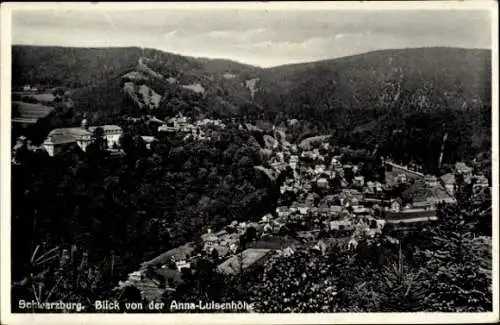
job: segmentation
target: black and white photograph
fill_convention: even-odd
[[[19,315],[146,314],[176,315],[225,314],[243,319],[275,314],[277,324],[292,313],[301,324],[309,321],[300,314],[331,315],[379,313],[429,313],[431,322],[438,313],[467,314],[498,319],[498,144],[498,5],[495,1],[429,2],[367,2],[284,3],[270,2],[187,4],[79,3],[2,4],[2,256],[2,314]],[[199,315],[191,321],[205,322]]]

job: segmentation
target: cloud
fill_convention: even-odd
[[[333,58],[377,49],[431,46],[450,46],[474,48],[491,48],[491,31],[488,11],[422,11],[328,10],[291,11],[241,10],[177,10],[109,11],[105,14],[99,11],[20,11],[13,14],[13,43],[21,44],[75,46],[136,46],[149,47],[192,56],[220,57],[262,66],[300,62],[326,58]]]
[[[180,31],[176,29],[176,30],[171,31],[164,34],[163,37],[165,38],[174,37],[179,35]]]

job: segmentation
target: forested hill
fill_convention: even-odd
[[[117,116],[153,113],[159,118],[173,115],[180,111],[189,116],[205,115],[214,116],[245,116],[251,119],[262,118],[278,124],[285,119],[296,118],[304,122],[301,133],[336,132],[336,138],[355,146],[378,146],[400,154],[400,160],[429,159],[425,164],[435,165],[443,136],[448,133],[448,144],[445,148],[445,162],[472,157],[491,148],[491,54],[489,50],[450,48],[422,48],[378,51],[341,58],[301,64],[288,65],[264,69],[226,60],[217,60],[189,57],[150,49],[130,48],[78,48],[13,46],[13,87],[27,84],[69,88],[75,104],[73,115],[87,113],[95,123],[108,122]]]
[[[91,97],[89,92],[100,92],[105,87],[107,96],[122,97],[111,84],[127,73],[138,69],[139,58],[145,58],[144,64],[164,79],[148,78],[144,82],[162,96],[164,102],[177,96],[181,100],[189,100],[189,95],[182,94],[176,95],[171,85],[189,86],[198,84],[204,89],[204,97],[210,99],[211,106],[200,108],[210,113],[214,106],[222,105],[227,107],[218,111],[230,114],[246,113],[250,110],[264,109],[271,117],[278,111],[300,116],[309,113],[323,114],[349,110],[386,110],[392,107],[409,107],[409,109],[451,107],[457,109],[480,103],[488,103],[491,99],[491,51],[453,48],[425,48],[378,51],[336,59],[263,69],[227,60],[216,60],[190,57],[154,50],[134,47],[122,48],[76,48],[29,46],[14,46],[12,51],[13,57],[13,86],[32,84],[85,90],[75,93],[81,97]],[[120,112],[119,107],[110,107],[109,103],[91,103],[83,100],[82,105],[89,105],[97,110]],[[122,102],[116,99],[111,105],[117,106]],[[80,107],[83,111],[88,107]]]
[[[489,102],[491,95],[491,55],[489,50],[470,50],[455,48],[425,48],[378,51],[336,59],[263,69],[227,60],[216,60],[188,57],[156,50],[133,47],[123,48],[75,48],[32,46],[14,46],[12,51],[13,57],[13,85],[36,84],[77,88],[98,86],[107,87],[101,82],[113,80],[136,68],[140,57],[148,58],[146,64],[165,78],[185,85],[197,83],[229,104],[240,104],[246,100],[269,110],[280,110],[299,114],[309,109],[318,111],[348,109],[368,109],[380,106],[387,107],[403,101],[418,102],[423,106],[427,100],[431,106],[453,106],[460,109],[464,103]],[[160,93],[170,83],[164,80],[165,85],[154,84]],[[116,110],[103,105],[102,109]]]
[[[162,97],[156,108],[161,108],[155,113],[162,115],[180,110],[184,111],[192,109],[196,112],[210,113],[216,111],[224,115],[237,113],[238,106],[251,101],[251,95],[243,80],[239,78],[242,71],[253,71],[257,68],[228,60],[196,58],[169,53],[153,49],[144,49],[136,47],[116,48],[80,48],[37,46],[13,46],[12,52],[13,88],[21,87],[27,84],[36,85],[38,89],[51,89],[55,87],[62,87],[71,91],[77,112],[86,112],[95,117],[122,115],[124,106],[130,108],[126,113],[140,107],[142,103],[133,102],[132,107],[123,101],[129,101],[130,92],[124,91],[124,82],[131,81],[137,86],[144,85]],[[130,80],[130,73],[134,74],[134,80]],[[200,102],[200,97],[205,98]]]
[[[215,60],[201,59],[174,54],[152,49],[144,49],[137,47],[84,48],[68,47],[12,45],[12,67],[13,71],[12,82],[14,86],[22,86],[26,84],[76,88],[94,85],[103,79],[118,77],[136,68],[138,61],[141,57],[151,58],[164,66],[168,66],[179,73],[196,70],[205,70],[212,73],[238,72],[251,67],[228,60]]]
[[[286,102],[280,104],[293,111],[301,112],[305,105],[315,110],[348,108],[368,110],[380,106],[388,109],[390,105],[414,102],[425,104],[435,107],[449,105],[460,109],[464,102],[471,103],[476,101],[489,102],[491,94],[491,54],[489,50],[475,50],[455,48],[417,48],[413,49],[385,50],[371,52],[337,59],[283,66],[262,70],[260,76],[260,88],[268,90],[261,100],[271,107],[277,106],[273,100]]]
[[[336,130],[335,138],[344,143],[367,148],[378,148],[386,154],[406,162],[416,160],[430,168],[435,169],[444,135],[448,133],[448,141],[444,149],[444,162],[476,157],[480,152],[489,154],[491,147],[491,51],[485,50],[450,48],[416,48],[414,49],[383,50],[336,59],[300,64],[281,66],[260,71],[256,100],[266,109],[268,116],[282,112],[301,120],[313,121],[319,129]]]

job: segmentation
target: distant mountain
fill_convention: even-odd
[[[261,103],[269,107],[280,106],[292,111],[302,111],[304,107],[315,110],[332,109],[360,109],[364,110],[380,106],[387,108],[390,105],[401,104],[405,101],[428,101],[433,106],[453,105],[457,108],[465,102],[469,104],[479,101],[491,102],[491,54],[489,50],[473,50],[454,48],[415,48],[417,49],[384,50],[330,60],[282,66],[261,70],[259,76],[259,88],[262,89]]]
[[[197,112],[217,111],[223,114],[236,114],[239,106],[251,101],[251,92],[241,79],[241,72],[258,69],[254,67],[227,60],[195,58],[173,54],[151,49],[143,49],[135,47],[123,48],[74,48],[39,46],[13,46],[12,51],[13,87],[21,87],[27,84],[35,85],[39,88],[65,87],[72,90],[77,109],[99,115],[122,113],[123,106],[134,106],[138,108],[149,107],[153,97],[154,108],[172,106],[182,109],[192,105]],[[202,104],[198,97],[203,97]]]
[[[491,148],[491,51],[485,50],[450,48],[415,48],[417,49],[384,50],[330,60],[276,67],[259,71],[255,100],[271,115],[279,116],[281,112],[286,112],[286,116],[308,121],[325,130],[335,130],[335,140],[363,148],[379,148],[379,154],[392,156],[406,162],[416,160],[429,168],[437,168],[437,163],[444,135],[449,134],[444,149],[445,161],[453,161],[472,157],[481,152],[489,152]]]
[[[36,85],[61,86],[76,88],[95,84],[103,78],[107,79],[119,76],[136,68],[140,58],[150,58],[146,60],[161,72],[176,75],[184,73],[192,74],[199,73],[215,74],[232,73],[238,74],[242,71],[254,67],[227,60],[195,58],[160,51],[153,49],[144,49],[136,47],[90,48],[81,48],[46,46],[36,46],[14,45],[12,49],[13,86],[21,86],[27,84]]]
[[[399,101],[429,102],[433,105],[460,105],[464,103],[489,102],[491,95],[491,56],[489,50],[471,50],[452,48],[426,48],[378,51],[336,59],[300,64],[288,65],[264,69],[242,64],[228,60],[196,58],[178,55],[150,49],[131,48],[77,48],[26,46],[13,46],[13,86],[21,86],[26,84],[62,86],[74,89],[86,88],[91,92],[99,92],[98,88],[109,88],[106,96],[115,96],[114,92],[120,87],[121,77],[132,71],[146,72],[143,82],[161,96],[167,91],[171,92],[174,84],[184,89],[200,89],[211,104],[222,103],[230,108],[230,112],[238,112],[237,105],[248,104],[260,106],[267,110],[283,111],[299,115],[308,110],[318,111],[346,109],[367,109],[379,106],[395,105]],[[118,111],[104,102],[100,109]],[[84,91],[78,91],[79,96],[92,96]],[[118,86],[111,85],[118,81]]]
[[[424,48],[376,51],[342,58],[299,64],[287,65],[264,69],[227,60],[189,57],[150,49],[130,48],[77,48],[22,46],[13,46],[13,87],[19,87],[25,84],[52,87],[65,87],[71,90],[76,113],[89,113],[93,120],[131,114],[155,113],[157,117],[162,118],[180,111],[187,115],[246,116],[252,119],[266,119],[277,123],[281,120],[295,118],[306,122],[299,133],[311,133],[336,131],[336,138],[343,138],[354,145],[369,146],[386,141],[387,146],[395,146],[394,134],[404,133],[404,139],[423,139],[416,142],[403,142],[406,148],[418,146],[427,150],[438,150],[444,132],[449,132],[450,155],[462,157],[465,152],[486,148],[490,137],[491,113],[491,51],[455,48]]]
[[[105,79],[110,79],[133,68],[137,64],[137,60],[143,52],[138,48],[79,48],[44,46],[13,46],[12,48],[12,80],[13,86],[22,86],[26,84],[48,86],[62,86],[70,88],[77,88],[94,85]]]

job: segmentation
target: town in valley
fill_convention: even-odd
[[[11,122],[12,218],[12,299],[42,302],[82,302],[85,312],[220,312],[283,313],[314,312],[483,312],[492,310],[492,258],[491,83],[491,51],[472,48],[433,47],[380,50],[311,63],[296,63],[263,68],[221,59],[203,59],[142,47],[88,48],[18,45],[12,47],[13,73]],[[169,308],[180,302],[197,303],[200,308]],[[14,305],[11,312],[31,312]]]

